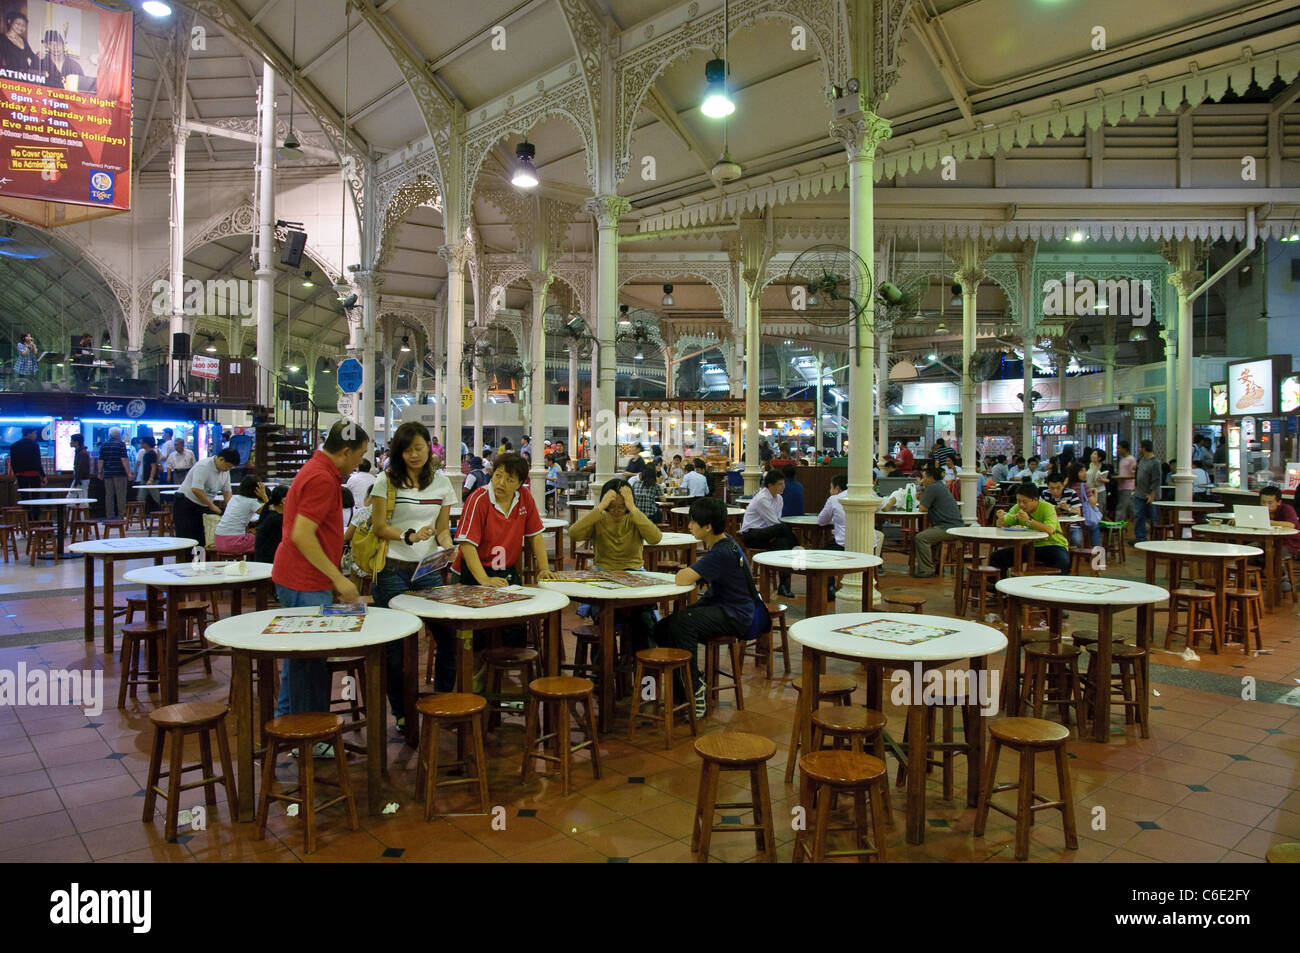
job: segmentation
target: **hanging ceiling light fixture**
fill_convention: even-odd
[[[517,162],[512,178],[512,185],[518,188],[529,189],[536,187],[539,183],[534,165],[535,147],[525,139],[517,145],[515,151]]]
[[[146,0],[141,4],[142,11],[154,18],[162,18],[170,16],[172,12],[171,6],[161,0]]]
[[[409,344],[409,335],[403,335],[401,342],[401,346],[400,351],[403,353],[408,353],[412,350]]]
[[[634,360],[639,361],[644,361],[644,354],[642,348],[639,346],[634,356]]]
[[[723,118],[734,112],[735,105],[728,95],[726,79],[728,68],[727,60],[729,17],[727,0],[724,0],[724,39],[721,59],[717,57],[715,49],[715,57],[706,63],[705,71],[707,88],[706,97],[701,106],[702,113],[711,118]]]
[[[1146,334],[1143,328],[1139,327],[1133,327],[1129,334],[1129,341],[1134,343],[1143,342],[1147,340]]]
[[[302,287],[307,288],[314,288],[314,283],[311,279],[312,273],[310,270],[305,270]]]
[[[296,89],[296,50],[297,0],[293,0],[293,20],[291,50],[291,87],[288,117],[288,132],[279,153],[280,158],[287,159],[296,159],[301,158],[303,154],[300,145],[293,128],[294,100]]]
[[[217,348],[215,345],[213,336],[209,334],[207,337],[207,344],[204,350],[208,353],[217,353]]]
[[[675,300],[673,297],[673,284],[664,284],[663,287],[664,295],[661,302],[663,307],[671,307],[675,306]]]
[[[632,322],[628,314],[629,307],[625,304],[621,304],[619,307],[620,315],[618,322],[619,326],[626,327],[630,326]]]

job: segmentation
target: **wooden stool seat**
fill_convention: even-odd
[[[889,605],[902,606],[910,612],[918,614],[922,612],[927,598],[920,596],[901,593],[895,593],[883,596],[883,601]]]
[[[327,713],[299,713],[277,717],[266,723],[264,733],[267,741],[255,839],[264,840],[271,800],[282,801],[299,805],[303,820],[305,853],[313,853],[316,847],[315,814],[338,803],[345,804],[350,830],[359,830],[359,822],[347,768],[342,732],[343,720],[339,715]],[[274,792],[277,755],[281,750],[298,747],[298,785],[279,793]],[[334,780],[315,777],[314,743],[326,743],[333,746],[338,775]],[[338,785],[340,794],[317,804],[315,797],[316,783]]]
[[[161,794],[165,803],[165,837],[169,842],[177,839],[181,793],[197,787],[204,788],[206,805],[213,809],[216,805],[216,784],[225,786],[228,807],[233,816],[237,802],[234,785],[234,774],[225,722],[228,710],[225,704],[206,702],[190,702],[163,707],[152,712],[149,718],[155,729],[148,776],[145,785],[145,801],[142,820],[147,824],[153,820],[157,797]],[[185,734],[199,734],[200,759],[198,763],[186,766],[182,759]],[[210,733],[215,734],[222,768],[221,775],[214,774]],[[169,771],[161,771],[164,752],[168,739],[171,745]],[[202,771],[200,780],[182,783],[183,775],[188,771]],[[164,776],[170,780],[165,791],[159,785]]]
[[[671,749],[673,724],[678,711],[686,709],[691,735],[697,734],[696,718],[693,695],[689,690],[691,653],[683,649],[669,648],[655,648],[638,651],[636,656],[631,707],[629,712],[628,733],[629,741],[634,737],[638,721],[642,719],[664,724],[665,731],[664,750]],[[644,682],[648,676],[657,688],[652,701],[658,702],[658,712],[642,712],[641,706]],[[683,688],[682,701],[674,703],[678,677]]]
[[[768,778],[766,764],[776,753],[776,744],[768,737],[742,732],[720,731],[697,739],[694,748],[702,760],[699,791],[694,815],[691,848],[698,862],[707,862],[712,833],[754,832],[757,849],[764,861],[774,862],[777,858]],[[749,775],[751,800],[747,802],[717,803],[720,772],[724,771],[746,771]],[[749,810],[754,814],[754,824],[714,824],[715,813],[720,810]]]
[[[887,717],[880,712],[852,706],[831,706],[817,709],[813,714],[814,726],[826,732],[871,734],[883,730],[887,723]]]
[[[470,784],[476,786],[480,813],[488,813],[491,809],[487,775],[488,767],[483,738],[483,715],[488,706],[488,700],[482,696],[466,693],[443,693],[423,696],[417,702],[416,708],[421,717],[418,765],[415,796],[424,801],[424,820],[433,819],[435,803],[434,799],[437,788]],[[464,776],[438,780],[440,731],[445,728],[456,729],[459,749],[465,752],[465,758],[444,766],[465,768]],[[468,763],[472,759],[475,773],[469,774]]]
[[[1063,726],[1069,724],[1069,709],[1073,707],[1080,739],[1083,735],[1084,708],[1081,692],[1079,661],[1082,653],[1081,647],[1060,642],[1033,643],[1025,647],[1025,666],[1022,686],[1021,709],[1032,712],[1034,719],[1041,719],[1045,705],[1058,705]],[[1053,693],[1051,683],[1055,680],[1057,684]]]
[[[648,664],[672,664],[682,662],[689,662],[692,654],[683,649],[669,648],[656,648],[643,650],[637,653],[637,657]]]
[[[504,646],[485,650],[482,657],[485,662],[500,664],[522,664],[528,662],[538,662],[539,654],[536,650],[525,647],[512,647]]]
[[[118,536],[122,538],[126,538],[127,523],[125,519],[118,518],[116,519],[107,519],[100,521],[103,538],[107,539],[111,532],[117,532]]]
[[[819,697],[816,705],[812,706],[814,710],[823,702],[829,701],[835,706],[850,706],[852,693],[858,688],[858,683],[852,676],[839,674],[824,674],[819,677]],[[796,711],[788,747],[785,780],[787,784],[792,783],[801,743],[804,707],[801,701],[796,704]],[[797,681],[791,684],[796,692],[801,695],[802,685]]]
[[[1250,635],[1254,636],[1256,650],[1262,650],[1262,626],[1263,600],[1261,589],[1233,587],[1222,590],[1226,599],[1226,617],[1224,627],[1224,642],[1235,641],[1234,636],[1240,636],[1243,652],[1250,652]]]
[[[983,621],[991,604],[999,598],[995,585],[1001,578],[1001,570],[991,565],[969,566],[966,584],[963,590],[963,602],[959,610],[961,617],[967,615],[972,601],[974,600],[978,619]]]
[[[801,782],[801,804],[808,809],[810,833],[805,827],[797,831],[794,847],[794,862],[823,862],[829,857],[856,856],[860,863],[873,858],[882,862],[886,860],[884,805],[887,795],[887,769],[883,759],[858,752],[832,749],[809,752],[799,759]],[[854,824],[847,828],[830,828],[830,817],[839,794],[851,795],[854,811]],[[853,844],[848,850],[828,850],[828,840],[831,830],[853,831]],[[870,801],[870,815],[867,808],[868,794]]]
[[[1069,575],[1098,575],[1097,571],[1092,569],[1093,552],[1091,548],[1079,547],[1069,547],[1068,552],[1070,559]]]
[[[525,737],[521,781],[527,784],[533,769],[533,762],[538,759],[558,764],[560,768],[562,797],[570,794],[572,753],[585,748],[590,748],[594,778],[600,779],[599,747],[593,708],[594,683],[590,679],[570,676],[552,676],[532,680],[528,685],[528,697],[525,720]],[[558,709],[553,723],[557,729],[549,734],[539,734],[543,705],[554,705]],[[576,719],[587,738],[578,744],[571,744],[571,718]],[[554,739],[555,754],[547,753],[548,742]],[[586,709],[580,717],[578,709],[579,703]]]
[[[132,699],[137,698],[137,688],[144,685],[147,691],[156,692],[161,689],[161,674],[160,651],[165,629],[162,623],[128,623],[120,627],[121,643],[119,660],[120,677],[117,708],[125,708],[128,690]],[[139,657],[141,647],[146,648],[147,668],[142,669]]]
[[[502,647],[487,650],[483,653],[485,696],[490,711],[487,727],[491,731],[499,727],[503,711],[522,714],[527,700],[527,685],[540,675],[540,654],[531,647]],[[505,692],[504,678],[507,673],[520,672],[520,691]]]
[[[991,723],[989,728],[991,740],[974,829],[975,837],[983,837],[990,807],[1016,820],[1015,857],[1019,860],[1028,860],[1030,828],[1033,823],[1033,812],[1045,809],[1061,810],[1066,847],[1072,851],[1078,848],[1074,811],[1065,747],[1069,732],[1064,726],[1039,719],[1025,718],[1004,718]],[[1035,757],[1041,750],[1054,753],[1059,795],[1057,801],[1050,801],[1035,792]],[[1016,783],[997,784],[998,755],[1004,745],[1020,754],[1018,779]],[[1016,789],[1018,796],[1017,810],[1013,812],[991,802],[992,794]]]

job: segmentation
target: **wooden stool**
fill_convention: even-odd
[[[1031,710],[1035,719],[1042,719],[1044,705],[1058,705],[1062,725],[1069,726],[1069,708],[1074,707],[1078,738],[1083,736],[1083,705],[1081,695],[1079,664],[1081,649],[1077,646],[1058,642],[1033,644],[1025,648],[1025,665],[1022,685],[1021,710],[1027,712]],[[1055,693],[1051,688],[1055,681]]]
[[[37,559],[46,556],[57,559],[57,542],[56,531],[54,526],[32,526],[28,536],[28,551],[30,555],[30,562],[33,567]]]
[[[155,729],[149,771],[145,787],[143,821],[148,824],[153,819],[157,797],[162,796],[165,803],[165,840],[176,841],[181,792],[198,787],[204,788],[206,805],[216,807],[216,784],[224,784],[228,805],[233,817],[237,802],[233,780],[234,776],[226,727],[227,706],[221,703],[194,702],[170,705],[153,711],[149,717]],[[200,763],[185,766],[182,762],[184,739],[187,734],[199,734]],[[222,768],[221,775],[214,775],[210,733],[215,734]],[[201,769],[201,780],[181,784],[183,773]],[[169,739],[171,747],[168,772],[161,772],[164,749]],[[167,791],[158,786],[163,777],[170,779]]]
[[[365,689],[365,669],[363,657],[327,658],[326,665],[331,688],[336,674],[340,674],[353,680],[353,690],[350,698],[346,693],[338,697],[331,697],[329,703],[330,713],[348,717],[342,731],[351,734],[366,726]],[[342,710],[336,709],[337,704],[345,706]]]
[[[85,541],[98,540],[100,536],[98,523],[87,514],[79,513],[73,513],[68,524],[69,536],[70,541],[75,542],[80,539]]]
[[[1073,802],[1064,743],[1069,736],[1068,728],[1044,720],[1025,718],[1006,718],[990,723],[991,743],[974,828],[975,837],[983,837],[990,807],[1016,821],[1015,856],[1019,861],[1028,859],[1030,830],[1033,812],[1046,809],[1061,810],[1067,850],[1078,849]],[[1034,792],[1035,756],[1041,751],[1052,751],[1055,757],[1059,799],[1052,802]],[[1020,754],[1018,783],[997,784],[996,777],[1000,751],[1003,745]],[[1018,809],[1013,813],[991,802],[991,796],[1009,790],[1018,790]]]
[[[483,694],[488,707],[487,730],[496,730],[500,724],[502,711],[523,714],[527,701],[527,685],[541,675],[538,651],[528,648],[501,647],[487,650],[483,654],[484,666],[484,684],[488,690]],[[521,691],[508,693],[503,691],[504,676],[511,672],[519,672],[521,677]]]
[[[1098,571],[1092,568],[1092,562],[1093,554],[1091,548],[1075,547],[1070,547],[1068,551],[1070,562],[1069,575],[1080,576],[1088,575],[1094,577],[1099,575]]]
[[[599,748],[593,712],[593,697],[594,685],[590,679],[567,676],[537,678],[528,685],[529,697],[526,711],[525,738],[521,783],[528,782],[536,758],[560,765],[562,796],[569,796],[571,784],[571,754],[589,746],[594,777],[600,780]],[[539,736],[539,719],[542,705],[554,706],[557,731]],[[577,719],[587,739],[573,746],[570,741],[570,717]],[[556,755],[546,753],[547,741],[556,739]],[[580,716],[577,705],[584,705],[585,716]]]
[[[0,508],[0,516],[5,524],[17,527],[17,531],[26,536],[29,519],[29,515],[25,507],[17,506]]]
[[[316,846],[315,817],[318,812],[341,802],[345,803],[350,830],[359,830],[359,820],[348,774],[342,734],[342,717],[329,713],[301,713],[274,718],[266,724],[265,731],[268,747],[265,755],[255,840],[264,839],[271,800],[298,804],[304,820],[304,844],[306,853],[314,853]],[[279,752],[294,747],[298,749],[298,785],[281,793],[274,793],[276,760]],[[336,780],[316,778],[314,764],[314,744],[323,742],[333,746],[338,775]],[[317,804],[315,800],[316,783],[338,785],[340,795]]]
[[[1194,647],[1198,644],[1201,634],[1208,634],[1214,653],[1219,651],[1220,632],[1216,594],[1208,589],[1179,588],[1172,592],[1166,634],[1163,647],[1168,650],[1175,634],[1183,634],[1187,647]],[[1181,613],[1185,613],[1185,622],[1179,619]]]
[[[743,658],[743,644],[739,637],[733,634],[709,637],[705,642],[705,668],[706,700],[710,711],[717,707],[720,694],[724,691],[733,691],[737,710],[744,711],[742,678]],[[731,662],[731,671],[725,671],[720,668],[720,652],[724,646],[729,647]],[[732,680],[730,685],[720,685],[723,676]]]
[[[488,705],[487,699],[478,695],[463,693],[443,693],[422,696],[415,707],[421,717],[418,767],[415,796],[424,800],[424,817],[427,822],[433,817],[435,792],[438,787],[470,784],[477,785],[480,814],[491,811],[487,775],[488,766],[483,741],[483,715]],[[475,767],[474,775],[441,780],[437,779],[439,763],[439,735],[443,728],[455,728],[458,738],[458,748],[465,751],[467,757],[446,767],[468,766],[466,762],[472,759]]]
[[[16,564],[20,557],[17,542],[19,527],[15,524],[0,524],[0,552],[3,552],[4,562],[8,564],[11,550]]]
[[[1227,585],[1239,588],[1257,589],[1262,591],[1262,570],[1256,566],[1246,565],[1245,580],[1241,579],[1238,571],[1239,563],[1229,564],[1227,576]]]
[[[884,603],[893,606],[898,606],[901,610],[916,614],[923,613],[926,597],[899,593],[886,596],[882,596]]]
[[[571,671],[575,677],[586,677],[598,682],[599,676],[599,666],[593,663],[600,643],[599,636],[592,625],[579,625],[571,630],[575,640],[574,663],[561,665],[561,671]]]
[[[776,745],[771,739],[751,733],[720,731],[699,738],[693,747],[703,761],[693,824],[691,849],[699,863],[707,863],[712,833],[754,832],[757,850],[765,861],[776,862],[776,848],[766,763],[776,754]],[[746,771],[749,775],[752,801],[717,804],[719,776],[722,771]],[[714,824],[714,816],[717,811],[728,809],[750,810],[754,815],[754,823],[749,825]]]
[[[938,557],[936,561],[932,555],[932,561],[936,566],[936,574],[941,580],[945,575],[946,570],[950,565],[956,574],[960,574],[963,570],[962,560],[963,552],[963,544],[952,539],[938,543]]]
[[[157,511],[152,515],[157,518],[155,521],[159,536],[168,536],[174,534],[174,524],[172,510],[171,506],[169,505]],[[150,532],[152,536],[152,529]]]
[[[995,586],[1001,577],[1001,571],[996,567],[988,565],[970,566],[968,573],[966,585],[963,591],[963,604],[961,608],[961,614],[964,618],[968,613],[972,601],[976,602],[977,619],[982,622],[985,618],[990,604],[995,598],[1000,600]]]
[[[146,595],[142,593],[126,596],[125,619],[126,624],[134,621],[137,612],[141,613],[143,617],[147,615],[148,600]]]
[[[127,525],[125,519],[118,518],[116,519],[106,519],[99,522],[102,529],[102,536],[105,540],[115,531],[120,538],[126,538],[127,534],[126,531]]]
[[[181,602],[179,615],[184,635],[178,643],[178,650],[186,656],[180,659],[180,665],[197,660],[202,660],[206,674],[211,676],[212,670],[210,656],[211,650],[203,634],[203,629],[207,626],[209,606],[206,601]]]
[[[1101,521],[1099,525],[1102,531],[1103,543],[1108,559],[1112,557],[1114,562],[1123,564],[1126,560],[1126,546],[1125,542],[1126,522],[1122,521]]]
[[[574,552],[575,565],[578,570],[585,570],[590,569],[594,560],[594,551],[586,549],[579,549]]]
[[[146,529],[145,522],[145,512],[144,503],[139,500],[135,500],[126,502],[124,518],[127,528],[137,525],[142,531]]]
[[[1124,708],[1126,725],[1138,722],[1142,738],[1149,738],[1149,727],[1143,701],[1148,690],[1142,671],[1141,660],[1147,653],[1144,649],[1125,643],[1113,643],[1111,649],[1112,665],[1119,670],[1115,674],[1098,672],[1098,660],[1097,645],[1088,646],[1089,666],[1083,680],[1083,694],[1087,720],[1094,721],[1095,715],[1091,709],[1096,690],[1095,678],[1106,677],[1110,679],[1112,699]]]
[[[1299,557],[1291,558],[1283,558],[1279,555],[1282,570],[1285,572],[1290,591],[1290,595],[1293,606],[1298,601],[1295,570],[1296,562]]]
[[[696,736],[697,730],[694,700],[689,690],[691,653],[683,649],[669,648],[655,648],[636,652],[635,672],[628,726],[628,740],[633,739],[639,718],[664,725],[664,748],[671,749],[673,724],[678,710],[686,709],[691,735]],[[648,669],[658,689],[651,700],[658,703],[659,713],[644,713],[639,709]],[[688,687],[682,702],[674,704],[675,680],[679,673],[683,684]]]
[[[979,714],[967,705],[965,697],[944,695],[925,707],[926,737],[926,776],[936,766],[942,771],[942,795],[944,800],[952,800],[954,796],[955,757],[961,754],[969,759],[971,740],[983,729]],[[895,786],[899,788],[905,787],[907,782],[907,765],[906,756],[895,751],[897,759]],[[955,741],[955,716],[959,711],[962,717],[963,741]],[[907,752],[911,728],[905,724],[901,752]],[[968,806],[973,806],[978,796],[978,791],[967,789]]]
[[[117,706],[120,710],[125,707],[128,690],[132,699],[136,699],[138,686],[144,685],[148,691],[155,692],[160,691],[161,681],[160,648],[166,631],[163,624],[141,623],[123,625],[119,631],[122,639],[120,651],[120,679]],[[139,650],[142,645],[147,649],[147,669],[140,669]]]
[[[850,706],[852,694],[858,686],[856,681],[851,675],[820,675],[819,684],[819,697],[814,709],[818,709],[823,701],[838,706]],[[794,722],[788,747],[785,783],[792,783],[800,746],[803,726],[803,713],[800,701],[797,699]],[[801,684],[795,681],[792,685],[797,694],[801,695]]]
[[[1262,591],[1258,589],[1228,588],[1223,591],[1226,598],[1226,617],[1224,629],[1224,643],[1236,640],[1232,637],[1237,635],[1241,637],[1243,652],[1249,652],[1250,636],[1254,635],[1256,650],[1262,650],[1261,620],[1263,609]]]
[[[825,750],[810,752],[798,760],[801,777],[801,804],[807,808],[813,829],[811,840],[807,829],[800,829],[796,835],[793,860],[797,863],[809,859],[813,862],[823,862],[829,857],[856,856],[861,863],[872,857],[881,862],[887,860],[884,833],[883,801],[887,798],[886,787],[887,770],[883,761],[877,757],[851,751]],[[848,828],[830,828],[829,823],[835,798],[842,793],[851,795],[854,809],[854,825]],[[854,832],[853,848],[844,850],[828,850],[828,835],[833,830],[850,830]],[[868,826],[867,798],[870,794],[870,818]]]
[[[838,750],[844,742],[849,750],[864,754],[869,743],[872,748],[872,755],[884,763],[885,759],[884,729],[887,724],[887,718],[880,712],[849,706],[833,706],[817,709],[813,714],[813,726],[812,749],[818,751],[827,748]],[[882,796],[886,821],[892,827],[894,823],[892,809],[886,784]]]
[[[772,630],[752,642],[756,666],[761,655],[766,655],[765,678],[770,681],[773,677],[775,656],[778,651],[783,657],[785,675],[790,673],[790,655],[788,641],[787,605],[779,602],[766,602],[766,607],[772,619]],[[750,643],[745,643],[742,660],[751,654]],[[778,632],[780,639],[779,646],[777,642]]]

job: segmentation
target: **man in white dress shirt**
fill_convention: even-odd
[[[695,467],[687,466],[681,482],[682,487],[687,490],[690,498],[709,496],[709,491],[707,479],[704,473]]]
[[[843,551],[845,549],[846,531],[846,517],[841,497],[847,489],[847,476],[837,473],[831,480],[832,493],[828,498],[818,516],[818,525],[832,527],[833,542],[825,548]]]
[[[790,526],[781,521],[784,503],[782,494],[785,486],[785,476],[779,469],[773,468],[763,478],[764,487],[753,495],[746,508],[739,534],[745,545],[750,547],[789,551],[799,545]],[[790,572],[780,573],[778,594],[790,598],[794,595],[790,587]]]

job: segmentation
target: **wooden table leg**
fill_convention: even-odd
[[[876,568],[871,567],[863,571],[862,576],[862,594],[861,609],[865,612],[869,612],[873,611]]]
[[[236,616],[242,614],[242,598],[244,586],[240,584],[235,584],[230,587],[231,593],[231,615]]]
[[[1149,585],[1154,585],[1155,581],[1157,556],[1156,552],[1148,551],[1145,554],[1146,559],[1145,576],[1145,582]]]
[[[797,715],[801,727],[800,738],[801,752],[808,753],[812,751],[812,712],[816,706],[816,701],[819,695],[820,671],[822,663],[821,653],[804,645],[802,652],[802,682]],[[811,809],[811,805],[806,805],[807,808]]]
[[[562,636],[562,619],[560,610],[547,615],[543,620],[543,624],[545,632],[546,650],[545,672],[548,677],[558,676],[560,672],[559,665],[559,649]]]
[[[1154,641],[1154,607],[1149,604],[1138,605],[1137,612],[1136,645],[1147,650],[1139,661],[1144,689],[1140,702],[1142,715],[1138,725],[1148,724],[1149,706],[1151,691],[1149,675],[1150,648]]]
[[[365,693],[366,718],[368,723],[366,731],[367,761],[367,787],[369,815],[381,814],[384,806],[381,794],[382,777],[386,767],[386,702],[384,680],[384,655],[386,643],[366,647],[365,656],[366,684]]]
[[[86,554],[84,560],[84,575],[83,608],[84,640],[88,645],[95,641],[94,625],[94,571],[95,559],[91,554]],[[105,644],[105,653],[111,655],[111,645]]]
[[[987,669],[986,659],[978,656],[970,658],[970,669],[972,676],[970,684],[975,693],[974,702],[967,698],[967,707],[972,709],[971,716],[966,720],[966,724],[974,724],[976,730],[973,737],[966,737],[965,741],[970,746],[967,753],[967,807],[976,807],[982,783],[982,770],[984,762],[984,723],[983,704],[986,699],[980,696],[981,677]],[[987,674],[983,677],[987,685]]]
[[[911,844],[920,844],[924,843],[925,813],[925,789],[926,767],[928,758],[926,728],[926,707],[918,704],[909,704],[907,709],[908,753],[906,811],[906,841]]]
[[[267,609],[269,598],[270,580],[264,580],[255,586],[255,606],[257,611],[263,611]]]
[[[473,693],[473,668],[474,664],[473,643],[473,632],[469,630],[459,630],[456,632],[457,666],[456,691],[463,693]]]
[[[826,571],[807,567],[805,571],[806,588],[805,601],[806,618],[819,618],[826,614],[827,575]],[[863,584],[867,583],[864,577]]]
[[[1098,632],[1097,663],[1098,671],[1094,680],[1094,691],[1092,736],[1094,741],[1104,743],[1109,741],[1113,620],[1111,607],[1103,605],[1098,608]]]
[[[556,556],[556,566],[557,570],[564,570],[564,550],[563,537],[564,529],[561,527],[555,530],[556,548],[555,546]]]
[[[1265,537],[1263,541],[1265,554],[1265,581],[1264,585],[1265,609],[1271,612],[1281,603],[1280,574],[1278,563],[1277,551],[1278,537]]]
[[[419,697],[418,677],[419,673],[419,638],[418,631],[403,639],[402,649],[403,657],[402,665],[403,699],[405,726],[403,736],[407,744],[413,748],[417,748],[419,741],[419,719],[416,707]]]
[[[163,705],[177,704],[179,689],[178,667],[179,669],[178,645],[180,638],[181,621],[180,616],[181,586],[166,586],[167,606],[165,624],[165,646],[163,654]]]
[[[759,564],[759,579],[760,595],[766,603],[771,600],[771,572],[767,566]]]
[[[105,556],[103,560],[103,646],[106,657],[111,659],[114,649],[114,581],[113,557]],[[93,557],[86,555],[87,569],[87,577],[93,582]],[[93,629],[89,634],[88,641],[93,641]],[[93,608],[93,591],[89,600]]]
[[[236,649],[232,651],[232,698],[234,707],[236,739],[237,807],[239,822],[251,822],[254,818],[254,749],[251,683],[251,657],[247,652]],[[261,695],[270,690],[268,685],[263,687]]]
[[[1008,643],[1004,662],[1001,707],[1009,717],[1019,716],[1019,659],[1022,621],[1022,614],[1020,601],[1017,597],[1003,594],[1006,617]]]
[[[599,690],[599,731],[603,734],[610,731],[613,721],[615,698],[616,644],[614,626],[614,610],[612,604],[602,604],[599,619],[597,625],[602,656],[600,669],[601,675]]]

